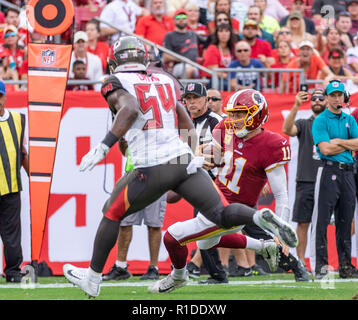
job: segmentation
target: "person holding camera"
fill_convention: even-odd
[[[344,84],[337,80],[332,80],[326,87],[325,92],[327,103],[327,107],[313,122],[312,132],[313,140],[324,166],[318,168],[315,193],[315,207],[312,219],[311,246],[311,267],[317,279],[323,278],[329,271],[327,247],[327,229],[332,212],[334,212],[336,231],[336,243],[339,261],[339,278],[358,278],[358,272],[351,263],[351,227],[355,209],[356,196],[356,188],[353,169],[354,160],[351,152],[358,150],[358,126],[353,116],[341,111],[344,104],[349,103],[349,95],[346,91]]]
[[[319,158],[313,143],[312,132],[312,125],[314,120],[319,114],[325,110],[326,106],[326,100],[323,89],[315,89],[311,96],[310,102],[312,111],[312,115],[308,118],[295,120],[299,108],[303,102],[308,101],[310,94],[306,91],[301,91],[297,93],[294,105],[283,123],[282,132],[292,137],[297,137],[299,142],[297,166],[295,203],[294,202],[292,221],[297,222],[297,227],[296,231],[299,239],[299,243],[296,249],[298,258],[304,263],[307,241],[307,235],[309,226],[311,222],[314,205],[314,193],[317,171],[322,162]],[[301,87],[302,90],[307,88]]]

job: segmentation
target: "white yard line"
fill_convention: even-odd
[[[229,281],[229,283],[222,285],[266,285],[266,286],[270,285],[291,284],[298,283],[293,280],[272,280],[250,281],[241,281],[237,280],[235,281]],[[154,281],[128,282],[124,282],[103,282],[100,287],[146,287]],[[69,283],[60,283],[44,284],[36,283],[35,286],[36,289],[51,288],[70,288],[74,286]],[[0,289],[29,289],[29,284],[4,284],[0,285]],[[334,282],[358,282],[358,279],[334,279]],[[199,285],[197,281],[190,281],[187,285],[202,286],[206,285]],[[309,282],[300,282],[302,285]],[[322,280],[316,281],[314,282],[320,283]],[[290,285],[290,287],[296,287],[291,285]],[[286,287],[288,285],[283,285]]]

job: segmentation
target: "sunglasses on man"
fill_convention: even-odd
[[[323,96],[312,96],[311,99],[311,101],[316,101],[317,100],[321,101],[321,102],[325,100],[325,97]]]
[[[15,37],[17,34],[14,32],[9,32],[11,33],[6,33],[4,37],[5,38],[11,37]]]
[[[221,98],[213,96],[214,97],[208,97],[207,99],[208,101],[212,100],[214,102],[220,101],[221,99]]]

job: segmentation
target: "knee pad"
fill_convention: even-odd
[[[223,212],[225,208],[223,204],[221,203],[212,209],[204,212],[202,211],[200,211],[202,215],[213,223],[222,228],[225,228],[223,224]]]
[[[182,222],[176,222],[167,229],[167,231],[171,236],[177,240],[181,239],[184,235],[184,231],[183,229]]]

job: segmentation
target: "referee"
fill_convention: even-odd
[[[21,225],[20,218],[21,204],[20,191],[22,190],[20,172],[22,164],[28,174],[28,163],[27,152],[23,145],[25,122],[25,115],[15,112],[10,112],[4,108],[6,97],[5,83],[0,80],[0,233],[4,246],[4,253],[6,265],[4,271],[6,278],[6,282],[21,282],[21,271],[20,267],[23,259],[22,255],[21,240]]]
[[[203,84],[199,83],[188,83],[185,88],[184,92],[182,96],[185,102],[186,107],[192,118],[197,135],[199,139],[199,145],[210,143],[212,140],[212,131],[214,128],[223,118],[208,108],[207,90]],[[188,264],[189,277],[196,278],[200,275],[200,266],[196,264],[199,264],[201,259],[210,276],[207,280],[202,280],[198,282],[201,284],[213,284],[226,283],[228,282],[227,275],[221,263],[218,251],[216,248],[210,248],[212,249],[196,251],[196,253]],[[209,174],[213,180],[215,180],[218,170],[215,168],[208,171]],[[198,213],[196,209],[194,209],[194,217]]]
[[[324,165],[318,169],[316,182],[315,197],[316,201],[312,221],[311,248],[311,267],[317,279],[323,278],[327,273],[328,269],[327,238],[327,228],[333,211],[335,215],[336,235],[336,243],[339,261],[339,277],[344,278],[358,277],[358,273],[351,263],[351,228],[355,207],[355,200],[356,187],[354,179],[352,151],[358,150],[358,125],[353,117],[341,111],[343,104],[348,102],[349,98],[344,86],[339,80],[332,80],[327,86],[325,92],[327,103],[327,109],[316,117],[313,123],[312,132],[314,143],[317,147],[317,151]]]

